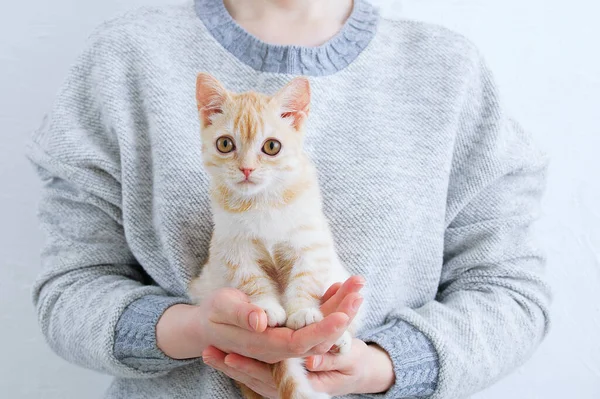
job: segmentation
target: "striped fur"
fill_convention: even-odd
[[[199,301],[214,290],[224,287],[233,287],[242,291],[256,304],[266,311],[269,327],[283,326],[298,329],[323,319],[320,309],[321,296],[332,283],[345,280],[349,275],[338,259],[330,230],[322,209],[315,169],[302,150],[303,125],[309,112],[310,91],[307,79],[297,78],[272,97],[257,93],[229,93],[213,77],[202,74],[198,77],[197,94],[199,113],[202,123],[202,150],[205,166],[211,177],[212,183],[211,189],[214,230],[210,246],[210,256],[201,273],[190,285],[190,295],[195,301]],[[272,366],[273,376],[282,399],[300,399],[329,398],[326,394],[314,392],[308,382],[302,359],[289,359]],[[268,138],[281,142],[281,152],[274,157],[261,152],[263,144]],[[215,142],[224,135],[234,141],[235,150],[225,154],[218,151]],[[348,332],[336,343],[343,353],[350,348],[351,336]],[[247,398],[257,398],[256,394],[242,386],[242,394]],[[248,178],[243,174],[243,169],[252,170]]]

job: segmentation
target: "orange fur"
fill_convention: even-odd
[[[252,240],[259,255],[257,262],[266,275],[271,279],[276,286],[279,294],[283,294],[287,286],[289,277],[289,270],[287,270],[279,264],[273,258],[262,242],[258,240]]]
[[[296,391],[297,385],[292,379],[288,377],[288,370],[286,362],[281,362],[276,364],[272,365],[272,372],[273,378],[278,388],[279,395],[281,399],[292,399],[295,391]]]
[[[308,187],[305,182],[300,182],[285,190],[282,195],[281,198],[272,200],[265,204],[258,203],[257,201],[250,199],[240,199],[234,196],[229,188],[221,185],[219,186],[212,192],[214,200],[225,210],[232,213],[241,213],[249,211],[253,209],[263,209],[261,208],[277,209],[290,204],[302,194]]]
[[[330,247],[328,243],[314,243],[310,245],[302,248],[302,251],[306,252],[311,251],[315,251],[321,249],[326,249]]]
[[[292,269],[298,260],[298,254],[290,247],[285,244],[279,244],[274,247],[273,256],[279,272],[286,276],[286,279],[289,279]]]
[[[262,94],[251,92],[247,93],[239,94],[234,97],[234,106],[233,111],[234,115],[233,124],[234,129],[240,132],[242,139],[249,142],[253,141],[256,137],[257,133],[262,131],[264,128],[264,120],[261,114],[268,108],[268,97]]]
[[[260,296],[266,294],[266,290],[264,290],[261,286],[257,284],[257,281],[263,279],[268,278],[260,275],[252,275],[245,278],[243,278],[241,283],[236,287],[241,291],[245,293],[251,298]]]
[[[254,201],[250,200],[239,200],[233,197],[230,189],[224,186],[220,185],[213,192],[213,199],[219,204],[228,212],[237,213],[247,212],[248,210],[252,209],[254,205]]]
[[[302,271],[304,272],[300,272],[295,274],[290,278],[295,279],[300,278],[308,276],[312,276],[312,272],[306,271]]]

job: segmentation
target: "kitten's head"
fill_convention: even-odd
[[[202,148],[204,164],[214,183],[226,187],[231,191],[246,196],[250,196],[284,187],[298,180],[305,160],[302,147],[304,122],[309,113],[310,89],[308,80],[304,78],[296,78],[272,96],[252,92],[236,93],[227,91],[218,80],[207,74],[198,74],[196,92],[201,125]]]

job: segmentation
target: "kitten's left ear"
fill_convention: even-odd
[[[212,117],[223,112],[223,108],[228,98],[228,92],[218,80],[209,74],[201,73],[197,75],[196,92],[196,96],[199,113],[203,128],[212,124]]]
[[[290,82],[274,95],[272,101],[275,101],[280,111],[281,118],[290,118],[294,129],[299,130],[303,127],[304,122],[308,116],[310,108],[310,99],[311,97],[310,84],[307,78],[303,77],[297,77]]]

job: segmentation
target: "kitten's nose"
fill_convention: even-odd
[[[248,179],[250,175],[254,170],[255,169],[249,168],[239,168],[242,173],[243,173],[246,178],[247,179]]]

